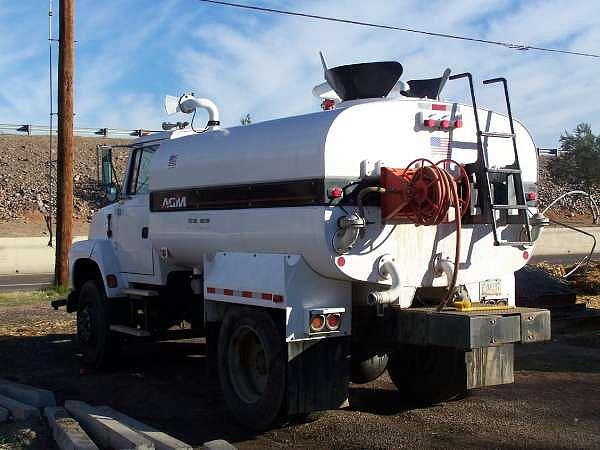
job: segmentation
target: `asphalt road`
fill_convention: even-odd
[[[54,275],[52,274],[16,274],[14,275],[6,275],[0,276],[0,292],[4,292],[25,291],[42,289],[48,286],[52,283]]]

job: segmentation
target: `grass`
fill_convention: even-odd
[[[0,293],[0,307],[23,306],[23,305],[47,302],[66,297],[68,293],[68,288],[58,288],[53,286],[42,290],[32,291],[20,291],[5,293]]]

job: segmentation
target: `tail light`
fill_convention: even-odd
[[[424,126],[428,128],[435,128],[437,124],[437,121],[434,119],[426,119],[424,122]]]
[[[318,315],[312,315],[310,321],[310,328],[311,332],[322,332],[325,327],[326,320],[324,315],[320,314],[316,314]]]
[[[326,315],[326,316],[325,320],[327,329],[331,331],[335,331],[338,330],[341,324],[341,314],[339,313],[333,313]]]
[[[537,201],[537,192],[533,191],[526,193],[526,200],[529,201]]]
[[[309,334],[332,332],[338,332],[340,329],[345,308],[323,308],[323,309],[310,310],[309,330]]]

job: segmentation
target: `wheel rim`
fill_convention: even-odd
[[[92,341],[93,335],[92,315],[91,314],[90,307],[86,304],[79,312],[77,316],[77,330],[78,336],[81,341],[85,343],[89,343]]]
[[[246,403],[250,404],[255,403],[260,400],[266,388],[269,372],[269,367],[265,351],[264,345],[258,333],[251,326],[242,326],[236,330],[232,337],[228,350],[228,357],[229,377],[236,392],[239,398]]]

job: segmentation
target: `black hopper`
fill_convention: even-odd
[[[340,66],[325,70],[325,79],[342,101],[371,98],[378,98],[387,96],[394,86],[402,74],[403,68],[401,64],[393,61],[381,62],[364,63]]]
[[[408,80],[408,84],[410,88],[408,91],[402,91],[401,95],[408,97],[425,98],[438,100],[441,92],[443,89],[450,75],[451,71],[448,67],[443,73],[442,77],[429,79],[412,80]]]

